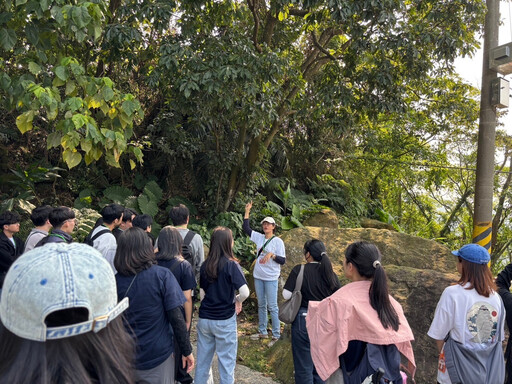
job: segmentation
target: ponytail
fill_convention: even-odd
[[[320,273],[329,289],[334,292],[341,286],[337,277],[333,270],[332,263],[327,255],[325,246],[322,241],[316,239],[312,239],[307,241],[304,246],[304,253],[309,252],[311,256],[315,261],[319,262]]]
[[[379,250],[374,244],[364,241],[360,241],[349,245],[345,253],[347,263],[352,263],[362,277],[372,278],[372,282],[369,291],[370,304],[377,312],[382,325],[386,329],[390,327],[396,332],[400,326],[398,315],[391,303],[389,297],[389,293],[386,274],[381,264],[381,255]]]

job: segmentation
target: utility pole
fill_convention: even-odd
[[[491,105],[491,81],[497,78],[497,73],[489,68],[490,50],[498,46],[499,18],[499,0],[487,0],[487,13],[485,19],[481,94],[477,157],[473,227],[472,241],[481,245],[491,253],[492,228],[493,196],[495,140],[496,120],[496,108]]]

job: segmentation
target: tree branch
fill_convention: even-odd
[[[314,31],[311,32],[311,33],[313,44],[323,53],[332,60],[337,61],[337,59],[326,49],[319,43],[316,35]]]
[[[259,53],[262,53],[262,49],[258,41],[258,35],[259,31],[260,21],[257,11],[257,4],[258,0],[247,0],[248,6],[253,16],[254,21],[254,25],[252,38],[254,45],[256,49]]]

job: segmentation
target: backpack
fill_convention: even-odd
[[[88,245],[93,246],[95,240],[105,233],[112,232],[108,229],[105,229],[101,230],[98,232],[93,236],[91,236],[94,231],[94,228],[86,237],[83,242]]]
[[[400,371],[400,366],[401,358],[400,353],[395,345],[379,345],[367,343],[365,347],[363,355],[359,363],[352,372],[347,372],[345,366],[343,355],[340,358],[340,364],[343,374],[345,384],[361,384],[367,377],[372,375],[381,368],[385,371],[384,376],[377,383],[382,384],[389,382],[393,382],[393,384],[402,384],[403,380]]]
[[[183,241],[182,250],[182,257],[190,263],[195,274],[195,259],[193,254],[192,253],[192,249],[190,246],[192,240],[196,234],[196,233],[190,230],[189,230],[186,235]]]

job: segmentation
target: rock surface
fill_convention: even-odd
[[[390,293],[402,304],[406,316],[415,336],[413,345],[417,367],[416,380],[418,384],[435,382],[437,366],[437,353],[434,341],[426,335],[438,301],[443,289],[457,281],[456,268],[456,259],[447,248],[433,241],[391,231],[367,228],[351,229],[340,229],[313,227],[295,228],[283,234],[281,238],[285,241],[287,261],[282,270],[282,282],[286,281],[287,276],[294,265],[304,262],[303,247],[306,240],[316,238],[324,241],[336,272],[343,282],[348,282],[343,278],[343,262],[344,252],[349,243],[359,240],[367,240],[376,244],[383,255],[383,263],[389,279]],[[293,384],[293,364],[288,363],[292,361],[290,340],[285,337],[272,347],[274,368],[279,380],[287,384]]]
[[[318,227],[329,228],[339,228],[339,220],[335,212],[330,209],[324,209],[309,218],[304,221],[304,226]]]

